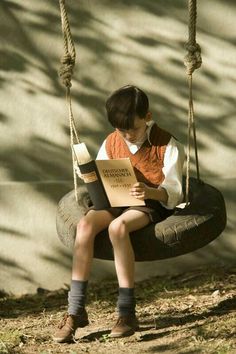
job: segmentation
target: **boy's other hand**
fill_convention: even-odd
[[[146,199],[150,199],[150,189],[146,184],[141,182],[138,182],[134,184],[130,190],[130,195],[138,199],[144,200]]]

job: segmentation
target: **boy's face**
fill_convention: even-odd
[[[141,119],[142,118],[136,117],[134,120],[134,128],[127,130],[120,129],[116,129],[122,136],[125,139],[131,143],[135,143],[143,140],[146,134],[146,131],[147,127],[146,123],[151,120],[151,112],[148,112],[145,118]]]

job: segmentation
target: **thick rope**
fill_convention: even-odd
[[[71,87],[71,80],[72,78],[76,55],[75,48],[72,37],[71,33],[70,28],[68,17],[65,6],[65,0],[59,0],[60,9],[61,13],[61,19],[62,31],[64,42],[64,53],[61,59],[61,66],[59,70],[59,75],[63,84],[67,87]]]
[[[201,50],[200,46],[196,42],[196,29],[197,9],[197,5],[196,0],[188,0],[189,22],[188,28],[189,34],[188,41],[186,45],[186,48],[188,52],[184,59],[184,64],[185,64],[188,77],[189,89],[189,97],[188,120],[188,139],[186,171],[186,205],[190,204],[189,203],[189,189],[190,167],[191,141],[191,132],[193,131],[194,144],[197,175],[197,178],[200,182],[199,164],[198,160],[197,143],[196,130],[194,118],[194,110],[192,90],[192,75],[195,69],[199,68],[202,63],[201,54]]]
[[[195,69],[199,68],[200,67],[202,63],[201,54],[201,49],[198,43],[196,43],[196,30],[197,8],[197,0],[188,0],[188,11],[189,15],[188,32],[189,34],[188,41],[185,46],[185,47],[188,52],[184,59],[184,63],[186,67],[187,73],[188,75],[192,75]]]
[[[77,185],[77,177],[74,166],[75,157],[73,147],[76,138],[77,143],[80,143],[80,140],[76,130],[74,117],[73,115],[70,89],[72,85],[71,82],[72,77],[74,68],[76,55],[75,48],[73,40],[71,33],[70,28],[68,17],[65,6],[65,0],[59,0],[60,9],[61,15],[61,19],[62,31],[64,42],[64,53],[61,59],[61,65],[59,71],[59,75],[62,83],[66,88],[66,99],[68,107],[69,114],[70,136],[70,142],[72,155],[72,159],[74,186],[76,202],[78,200]]]

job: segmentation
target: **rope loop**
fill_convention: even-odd
[[[67,88],[72,86],[71,82],[73,74],[73,71],[75,63],[75,58],[70,55],[72,54],[66,53],[62,56],[61,61],[61,65],[58,73],[61,81],[64,86],[67,87]]]

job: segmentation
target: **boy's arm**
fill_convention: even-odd
[[[164,180],[158,188],[159,189],[165,189],[168,196],[167,202],[160,201],[166,209],[172,209],[176,207],[183,199],[182,186],[182,179],[183,167],[185,156],[184,148],[182,144],[177,141],[172,137],[169,143],[166,148],[164,159],[164,164],[163,171],[165,178]]]

